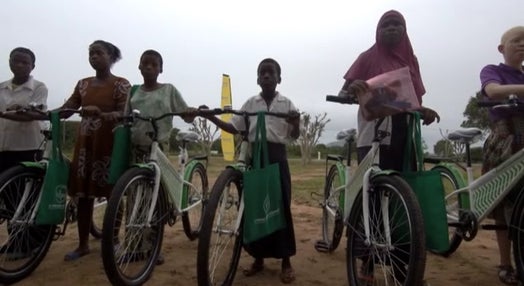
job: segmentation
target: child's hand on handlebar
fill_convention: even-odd
[[[15,111],[19,110],[24,109],[24,107],[20,105],[16,104],[12,105],[6,108],[6,111]]]
[[[298,111],[292,110],[287,114],[291,117],[286,118],[286,122],[290,123],[289,124],[298,126],[300,122],[300,113]]]
[[[209,113],[202,113],[198,115],[206,119],[211,120],[211,118],[215,117],[215,116]],[[206,105],[200,105],[197,110],[209,110],[209,107]]]
[[[99,117],[101,114],[102,113],[100,109],[96,106],[84,106],[80,112],[80,115],[83,117]]]
[[[362,95],[369,91],[369,86],[366,81],[360,80],[356,80],[352,82],[351,82],[347,88],[347,93],[351,95],[356,96]]]
[[[104,121],[108,121],[115,122],[121,119],[122,116],[120,112],[114,111],[112,112],[105,112],[100,114],[100,116]]]
[[[184,112],[185,114],[180,117],[187,123],[190,123],[194,121],[195,118],[198,114],[198,109],[193,107],[188,107]]]
[[[423,125],[428,125],[434,122],[436,118],[438,124],[439,121],[440,123],[440,118],[439,114],[435,111],[429,108],[422,106],[421,115],[422,113],[423,121]]]

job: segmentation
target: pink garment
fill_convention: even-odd
[[[376,33],[376,43],[366,51],[360,54],[358,58],[348,70],[344,77],[347,81],[360,80],[367,80],[377,75],[404,67],[409,67],[410,72],[415,91],[420,104],[422,103],[422,95],[426,92],[421,77],[418,61],[413,51],[408,35],[404,17],[398,12],[394,10],[390,10],[381,17],[377,26]],[[402,23],[405,28],[404,34],[398,45],[393,48],[381,44],[379,36],[379,28],[384,21],[392,17],[397,19]]]

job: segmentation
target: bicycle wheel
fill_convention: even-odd
[[[461,188],[458,181],[453,173],[448,169],[441,166],[437,166],[431,169],[436,170],[440,173],[445,193],[447,195],[456,190]],[[446,200],[446,211],[448,219],[448,223],[456,223],[460,222],[460,210],[465,209],[458,195],[453,196]],[[448,230],[449,234],[449,249],[444,252],[439,253],[432,251],[434,253],[447,257],[456,251],[460,245],[463,239],[459,231],[456,227],[450,226]]]
[[[11,284],[23,279],[32,273],[44,258],[48,251],[55,233],[55,225],[36,225],[32,222],[31,217],[37,205],[38,198],[41,191],[45,170],[38,168],[19,165],[11,168],[0,175],[0,262],[0,284]],[[13,219],[16,209],[21,211],[15,222]]]
[[[524,197],[520,197],[515,203],[513,208],[513,212],[510,227],[510,238],[512,241],[513,252],[513,256],[515,261],[516,269],[520,282],[524,282]],[[520,193],[524,192],[524,188],[520,188]]]
[[[166,206],[167,202],[163,189],[159,191],[151,222],[147,223],[148,216],[153,199],[154,179],[153,170],[141,168],[132,168],[124,173],[115,185],[113,192],[107,204],[107,209],[104,217],[102,243],[102,255],[104,268],[108,278],[113,285],[141,285],[149,279],[155,266],[161,248],[166,217]]]
[[[343,221],[343,214],[342,207],[340,204],[344,195],[344,183],[341,178],[337,165],[332,165],[329,170],[324,191],[324,203],[322,215],[322,227],[323,241],[326,243],[328,252],[332,252],[338,247],[343,231],[344,226]]]
[[[347,274],[350,285],[422,285],[425,267],[426,256],[425,247],[425,239],[422,214],[416,197],[407,183],[395,174],[387,176],[379,176],[372,179],[369,191],[369,227],[370,233],[369,242],[366,242],[362,201],[362,191],[357,197],[348,219],[348,236],[346,253],[347,263]],[[390,231],[391,242],[388,242],[386,229]]]
[[[242,173],[234,169],[228,168],[221,173],[213,186],[204,216],[202,227],[199,238],[198,246],[197,269],[198,286],[221,285],[231,285],[234,279],[238,265],[242,247],[242,222],[237,230],[236,228],[237,220],[240,215],[239,211],[242,180]]]
[[[107,204],[107,200],[104,196],[99,198],[95,198],[94,201],[93,215],[90,229],[90,233],[93,237],[97,239],[101,239],[102,237],[102,229],[104,217],[105,212]]]
[[[206,170],[203,164],[198,163],[193,166],[188,179],[187,179],[194,187],[187,187],[186,197],[187,207],[200,201],[200,204],[182,213],[182,218],[183,228],[186,235],[191,241],[197,238],[202,224],[202,219],[208,194],[208,180]]]

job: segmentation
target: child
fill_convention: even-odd
[[[88,243],[90,226],[92,218],[94,197],[110,197],[111,187],[107,182],[108,172],[112,150],[113,138],[112,130],[115,126],[117,118],[122,115],[131,84],[125,79],[111,74],[111,66],[121,58],[121,52],[117,47],[107,41],[96,40],[89,47],[89,63],[96,72],[95,76],[82,79],[78,82],[72,95],[61,108],[70,108],[75,109],[82,108],[82,117],[74,151],[73,159],[71,164],[69,184],[69,196],[78,198],[78,226],[79,244],[77,248],[65,255],[65,261],[76,260],[90,252]]]
[[[426,91],[421,78],[418,61],[413,51],[406,29],[406,23],[404,18],[398,11],[390,10],[381,16],[376,31],[376,43],[366,51],[360,54],[344,76],[345,82],[338,96],[355,96],[368,92],[369,87],[365,81],[381,74],[408,66],[418,101],[422,104],[422,97]],[[400,113],[388,117],[381,123],[380,130],[386,130],[390,135],[380,142],[380,168],[403,171],[405,145],[408,139],[407,129],[409,121],[408,113]],[[359,162],[364,159],[371,148],[372,141],[374,137],[375,121],[368,121],[364,119],[360,105],[358,115],[357,157]],[[431,124],[436,118],[438,123],[440,119],[436,112],[426,107],[422,107],[423,125]],[[371,281],[374,277],[363,271],[359,275],[363,281]],[[399,266],[405,263],[403,261],[399,261]]]
[[[10,52],[9,59],[9,65],[13,74],[13,78],[0,84],[0,118],[0,138],[0,173],[23,161],[37,161],[41,159],[43,153],[41,149],[44,137],[41,133],[43,127],[42,122],[32,120],[39,114],[28,112],[19,114],[13,113],[2,114],[1,112],[9,111],[27,107],[31,104],[35,104],[45,111],[48,91],[44,83],[36,80],[30,75],[35,66],[35,55],[29,48],[17,47]],[[5,245],[10,253],[10,259],[23,258],[30,254],[30,250],[38,245],[26,241],[28,236],[30,241],[41,239],[38,230],[29,230],[29,234],[18,233],[9,238],[9,242]],[[7,210],[13,214],[21,198],[21,193],[13,193],[4,191],[0,194]],[[12,229],[8,225],[8,232],[12,233]],[[14,243],[20,247],[13,247]]]
[[[126,109],[130,111],[135,109],[139,110],[142,116],[146,116],[157,117],[167,113],[188,111],[186,112],[196,111],[196,109],[188,107],[178,90],[171,83],[159,83],[157,80],[159,75],[163,70],[163,60],[161,54],[154,50],[145,50],[141,56],[139,65],[139,69],[143,77],[144,83],[134,90],[129,99]],[[153,131],[151,123],[139,120],[134,123],[132,130],[132,136],[131,140],[134,148],[135,160],[140,160],[149,153],[152,140],[146,133]],[[161,148],[166,148],[169,142],[170,133],[173,127],[173,116],[157,121],[158,129],[158,138]],[[196,114],[193,112],[194,115],[183,116],[184,121],[189,123],[193,121]],[[164,263],[164,258],[160,254],[156,262],[158,266]]]
[[[157,117],[166,113],[196,110],[193,108],[189,108],[182,97],[179,91],[170,83],[159,83],[157,79],[163,68],[163,60],[161,54],[154,50],[146,50],[142,55],[140,59],[139,69],[143,77],[144,83],[130,96],[128,110],[138,109],[142,116],[148,116]],[[150,137],[145,134],[153,129],[150,122],[136,121],[132,129],[132,143],[138,151],[149,152],[152,141]],[[167,147],[172,126],[173,117],[167,117],[157,122],[158,126],[158,139],[162,147]],[[195,116],[187,116],[183,117],[185,122],[191,123]]]
[[[47,101],[48,90],[44,83],[36,80],[30,75],[35,66],[35,55],[30,49],[19,47],[12,50],[9,57],[9,65],[14,77],[7,81],[0,83],[0,112],[19,109],[34,104],[41,106],[45,109]],[[40,160],[42,155],[42,149],[43,136],[41,133],[42,126],[40,121],[32,121],[31,117],[25,114],[10,114],[0,115],[6,119],[0,118],[0,173],[22,161],[33,161]]]
[[[524,26],[520,26],[509,29],[502,36],[498,50],[503,56],[505,62],[498,65],[487,65],[480,71],[481,91],[487,100],[506,100],[510,94],[518,95],[519,99],[524,99]],[[485,173],[494,168],[524,147],[524,107],[520,106],[515,108],[499,110],[490,108],[489,113],[491,124],[491,132],[484,144],[484,151],[482,173]],[[498,275],[501,282],[508,284],[518,284],[516,273],[512,266],[510,253],[511,245],[507,230],[496,230],[496,235],[499,248],[500,262]],[[507,225],[504,213],[512,208],[512,203],[507,199],[491,213],[497,225]]]
[[[295,273],[290,262],[290,257],[296,253],[296,246],[290,206],[291,202],[291,180],[288,163],[285,144],[299,137],[299,113],[291,101],[276,91],[276,87],[281,81],[281,69],[279,64],[273,59],[268,58],[261,61],[257,70],[257,83],[262,89],[261,93],[248,99],[241,108],[242,111],[253,112],[264,111],[290,113],[296,115],[291,119],[284,119],[268,116],[266,120],[269,159],[270,163],[279,163],[280,167],[281,184],[286,222],[286,228],[245,246],[249,254],[255,258],[254,263],[247,269],[243,271],[244,275],[251,276],[263,270],[264,266],[264,258],[282,258],[281,273],[280,278],[283,283],[292,283],[295,279]],[[215,117],[208,117],[212,122],[229,133],[235,134],[246,129],[243,116],[234,116],[229,124]],[[250,143],[255,141],[256,117],[250,117],[249,132]]]
[[[407,66],[409,67],[416,94],[420,103],[425,90],[420,74],[418,61],[413,51],[406,29],[406,24],[404,18],[399,12],[392,10],[385,13],[379,21],[376,32],[376,43],[369,49],[361,54],[348,70],[344,77],[345,81],[339,96],[354,96],[367,92],[369,88],[365,81],[377,75]],[[385,119],[381,126],[381,130],[386,129],[391,133],[391,137],[385,138],[381,143],[380,163],[382,168],[402,171],[404,148],[407,138],[406,134],[408,121],[407,114],[398,114]],[[375,121],[365,121],[362,115],[362,111],[359,107],[358,118],[358,134],[357,143],[358,161],[362,160],[370,149],[374,134]],[[436,112],[428,108],[423,107],[421,111],[423,116],[425,125],[432,123],[435,119],[439,122],[440,118]]]

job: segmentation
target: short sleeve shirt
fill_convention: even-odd
[[[266,102],[260,94],[254,96],[248,99],[241,108],[241,111],[251,112],[265,111],[283,113],[288,113],[291,111],[298,111],[292,102],[286,97],[277,92],[277,94],[269,106],[267,106]],[[292,127],[285,119],[273,116],[266,116],[266,132],[268,142],[285,144],[292,142],[293,138],[290,136]],[[245,131],[246,127],[244,119],[242,116],[236,115],[232,117],[230,123],[239,131]],[[249,133],[248,138],[250,142],[254,142],[257,122],[256,116],[249,116]]]
[[[0,118],[0,151],[24,151],[42,149],[43,136],[40,131],[44,128],[44,123],[40,121],[16,121]],[[48,91],[45,84],[30,77],[28,81],[21,85],[17,86],[13,86],[11,80],[0,83],[0,111],[4,112],[11,107],[16,105],[21,106],[27,106],[31,104],[43,105],[46,109]]]
[[[502,63],[498,65],[488,65],[483,68],[480,73],[480,77],[482,90],[482,93],[487,101],[491,100],[487,96],[485,92],[485,87],[490,83],[495,83],[503,85],[512,84],[524,84],[524,73],[521,71]],[[496,121],[500,119],[507,118],[517,115],[522,115],[524,111],[524,107],[522,106],[512,108],[496,109],[490,108],[489,111],[490,121]]]
[[[187,109],[187,105],[180,93],[172,84],[163,84],[163,86],[153,91],[145,91],[139,88],[130,96],[129,110],[139,109],[141,116],[152,117],[158,117],[166,113],[181,112]],[[137,121],[132,129],[132,141],[134,145],[143,146],[149,146],[152,142],[151,138],[147,135],[148,132],[152,132],[153,130],[151,123],[143,121]],[[158,138],[159,142],[164,144],[168,142],[171,130],[173,126],[173,117],[171,116],[163,119],[157,122],[158,126]]]

